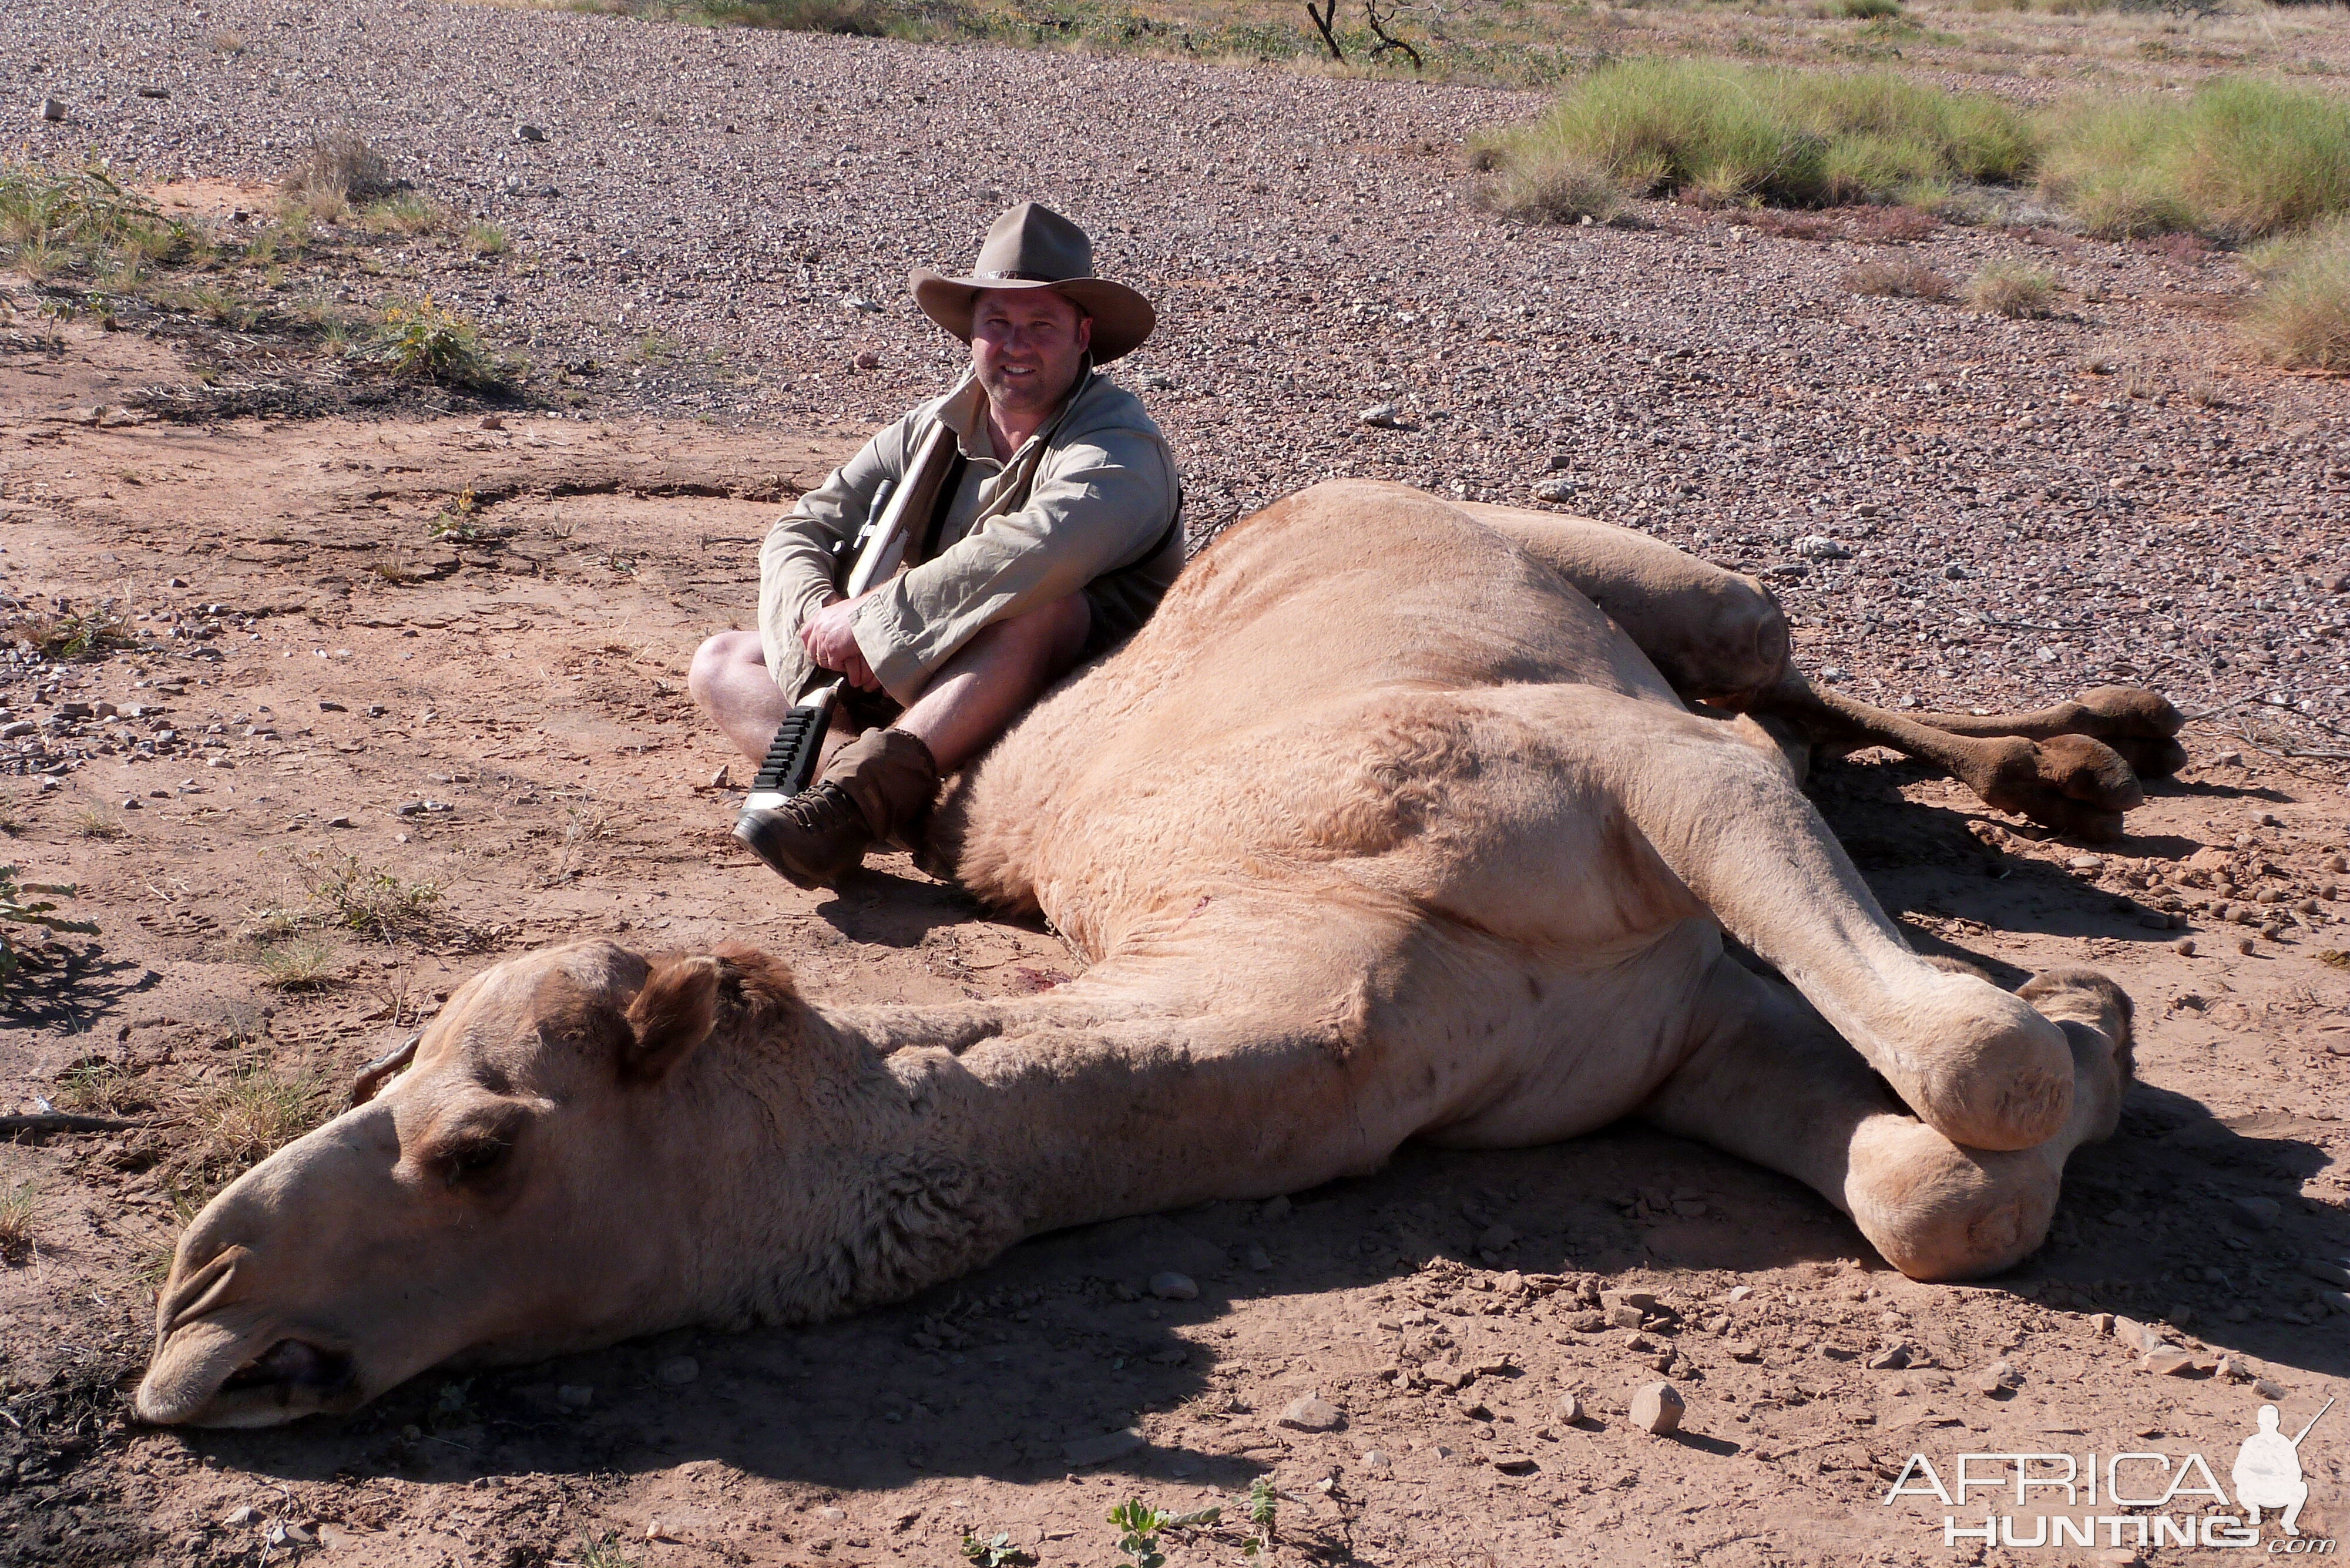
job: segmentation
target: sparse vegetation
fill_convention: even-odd
[[[102,608],[87,611],[69,611],[42,616],[20,630],[45,657],[54,659],[80,660],[101,657],[110,651],[136,647],[139,640],[131,622],[114,608]]]
[[[984,1540],[967,1531],[962,1538],[961,1550],[965,1559],[978,1568],[1014,1568],[1028,1561],[1028,1554],[1013,1544],[1009,1532],[999,1532],[992,1538]]]
[[[411,235],[427,233],[442,225],[442,215],[422,197],[412,192],[403,192],[369,202],[359,213],[360,225],[372,233]]]
[[[369,357],[398,376],[456,387],[484,389],[503,385],[501,370],[481,347],[478,328],[468,319],[444,308],[430,296],[385,307],[369,348]]]
[[[2250,258],[2263,285],[2246,316],[2245,327],[2256,352],[2271,362],[2291,369],[2350,370],[2350,218],[2340,218],[2297,240],[2272,243]]]
[[[1843,286],[1854,294],[1871,296],[1913,298],[1941,303],[1955,296],[1957,290],[1951,280],[1925,264],[1914,262],[1868,262],[1852,267],[1843,275]]]
[[[98,1058],[86,1058],[59,1075],[49,1098],[59,1109],[72,1113],[95,1116],[120,1116],[148,1108],[151,1103],[140,1083],[119,1064]]]
[[[302,160],[285,174],[280,186],[289,212],[324,222],[340,221],[354,202],[366,202],[391,194],[396,187],[388,162],[379,151],[347,126],[314,135]]]
[[[1215,1524],[1221,1518],[1221,1508],[1211,1507],[1181,1516],[1172,1515],[1135,1498],[1115,1506],[1107,1515],[1110,1525],[1120,1533],[1117,1548],[1135,1568],[1163,1568],[1166,1559],[1159,1545],[1159,1537],[1167,1531],[1198,1529]]]
[[[2056,282],[2051,274],[2006,260],[1988,263],[1968,280],[1964,293],[1966,304],[1974,310],[2016,319],[2037,318],[2050,315]]]
[[[618,1532],[608,1532],[599,1537],[582,1534],[578,1539],[574,1560],[577,1568],[638,1568],[634,1560],[625,1555],[618,1547]]]
[[[326,1099],[324,1080],[315,1073],[285,1071],[265,1061],[246,1064],[198,1095],[185,1119],[193,1137],[182,1159],[182,1170],[215,1189],[323,1122]]]
[[[297,936],[257,944],[252,950],[252,961],[267,986],[281,992],[295,992],[324,989],[344,968],[343,953],[333,943],[314,936]]]
[[[99,934],[96,923],[57,915],[57,899],[74,897],[78,889],[73,885],[21,882],[18,867],[0,864],[0,997],[13,990],[16,976],[28,965],[37,964],[46,950],[45,940],[27,940],[28,931],[91,935]]]
[[[73,820],[73,830],[81,837],[109,842],[128,836],[128,830],[117,817],[101,806],[93,804],[83,806],[77,812]]]
[[[154,203],[136,192],[105,161],[93,161],[77,170],[60,171],[28,163],[0,165],[0,261],[9,261],[36,278],[71,270],[87,272],[101,262],[159,261],[183,252],[191,241],[187,230],[165,218]]]
[[[468,254],[477,257],[493,257],[505,254],[510,247],[509,238],[502,228],[492,223],[477,221],[469,223],[463,236],[463,247]]]
[[[385,868],[363,864],[356,855],[318,852],[295,860],[312,903],[323,909],[332,924],[389,940],[419,932],[430,925],[432,907],[442,898],[439,887],[428,882],[409,882]]]
[[[0,1184],[0,1257],[14,1261],[30,1251],[34,1239],[34,1218],[40,1189],[36,1182],[29,1179]]]
[[[2251,80],[2210,82],[2188,99],[2161,95],[2087,99],[2058,112],[2040,179],[2044,194],[2077,215],[2094,234],[2116,239],[2182,230],[2241,242],[2284,232],[2350,210],[2350,100]]]
[[[1615,215],[1623,203],[1614,178],[1596,162],[1565,156],[1530,167],[1511,166],[1477,190],[1479,202],[1504,216],[1529,223],[1573,223],[1586,219],[1601,223]]]

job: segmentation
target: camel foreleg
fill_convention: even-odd
[[[2060,971],[2036,979],[2022,992],[2064,1032],[2075,1075],[2071,1113],[2056,1135],[2032,1147],[1995,1152],[1962,1147],[1918,1119],[1888,1094],[1864,1059],[1790,989],[1724,961],[1709,989],[1697,1051],[1641,1109],[1642,1118],[1665,1130],[1697,1139],[1804,1181],[1846,1212],[1887,1261],[1913,1279],[1950,1280],[1990,1274],[2017,1262],[2042,1245],[2057,1201],[2064,1162],[2078,1146],[2111,1136],[2129,1068],[2128,1004],[2111,982],[2086,971]]]
[[[2128,761],[2104,742],[2078,732],[2056,732],[2041,740],[2002,731],[1962,735],[1915,718],[1875,708],[1790,672],[1781,681],[1736,705],[1749,713],[1788,720],[1803,727],[1818,745],[1849,749],[1879,744],[1943,769],[1961,780],[1988,804],[2082,838],[2110,841],[2122,836],[2123,814],[2143,803],[2143,790]]]
[[[2043,741],[2068,735],[2085,736],[2102,742],[2123,757],[2139,779],[2169,777],[2187,763],[2187,753],[2175,738],[2186,721],[2184,715],[2161,694],[2141,687],[2109,685],[2087,690],[2075,698],[2042,709],[2019,713],[1964,714],[1928,711],[1910,715],[1917,722],[1965,738],[2011,736]]]

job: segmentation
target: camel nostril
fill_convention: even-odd
[[[328,1351],[301,1340],[281,1339],[262,1355],[233,1373],[222,1386],[223,1394],[246,1388],[269,1386],[331,1393],[348,1385],[354,1376],[354,1366],[348,1354]]]

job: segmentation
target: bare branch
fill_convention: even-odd
[[[1325,0],[1321,8],[1317,9],[1313,0],[1305,0],[1305,7],[1333,60],[1343,61],[1345,57],[1333,31],[1338,0]]]
[[[1410,44],[1388,33],[1379,14],[1376,0],[1365,0],[1365,10],[1369,28],[1380,41],[1369,53],[1374,58],[1389,50],[1400,51],[1409,58],[1413,70],[1419,71],[1424,68],[1424,63],[1419,51]]]

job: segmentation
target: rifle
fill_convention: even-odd
[[[744,802],[735,834],[744,837],[753,811],[770,810],[811,786],[825,737],[847,677],[816,670],[778,728]],[[885,481],[878,490],[853,545],[854,560],[844,596],[853,600],[892,572],[904,557],[909,541],[908,505],[922,488],[920,479],[934,466],[943,443],[952,439],[942,421],[934,425],[914,455],[904,484]]]

